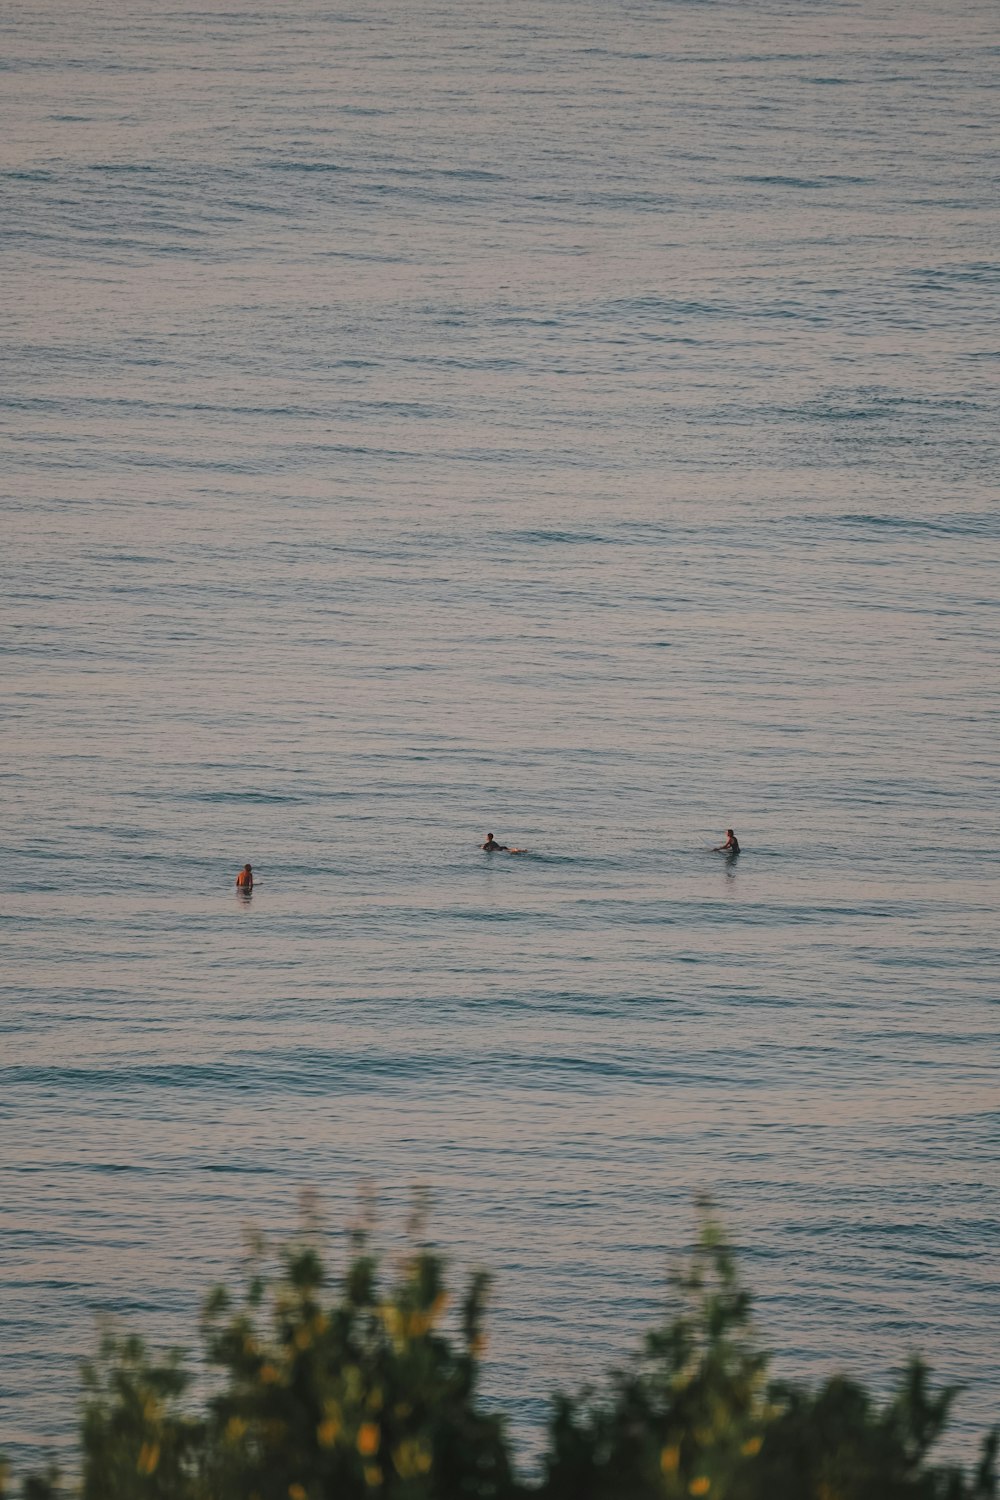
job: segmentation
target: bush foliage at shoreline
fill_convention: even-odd
[[[738,1279],[731,1250],[708,1221],[685,1270],[674,1278],[668,1319],[647,1335],[640,1355],[599,1390],[553,1397],[540,1476],[530,1481],[515,1474],[504,1418],[484,1407],[477,1388],[488,1280],[481,1272],[469,1280],[452,1334],[441,1321],[447,1302],[442,1258],[427,1250],[413,1251],[384,1288],[376,1260],[359,1237],[340,1283],[330,1286],[317,1245],[305,1240],[284,1250],[276,1276],[253,1273],[240,1301],[220,1287],[207,1301],[202,1322],[206,1366],[215,1374],[210,1394],[198,1402],[180,1356],[154,1357],[136,1337],[108,1336],[84,1374],[78,1474],[68,1481],[53,1471],[22,1481],[24,1500],[372,1500],[688,1500],[988,1500],[996,1495],[996,1432],[988,1434],[974,1470],[934,1462],[932,1451],[947,1422],[955,1389],[932,1387],[923,1363],[913,1359],[888,1401],[878,1402],[858,1383],[836,1375],[818,1387],[772,1381],[750,1323],[750,1298]],[[0,1475],[0,1497],[16,1493]]]

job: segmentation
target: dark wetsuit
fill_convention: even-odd
[[[508,846],[499,845],[494,839],[483,844],[481,847],[485,852],[509,852]]]

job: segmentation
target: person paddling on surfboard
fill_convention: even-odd
[[[513,855],[529,853],[529,851],[516,847],[511,847],[502,845],[495,841],[493,833],[488,833],[486,842],[481,845],[481,849],[487,852],[508,852]]]
[[[726,852],[724,853],[735,855],[740,853],[740,846],[733,829],[730,828],[726,830],[726,841],[721,845],[714,848],[712,852]]]

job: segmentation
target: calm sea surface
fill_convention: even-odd
[[[202,1290],[238,1270],[246,1225],[284,1234],[314,1188],[337,1243],[369,1182],[385,1243],[398,1244],[414,1185],[430,1189],[432,1233],[463,1267],[485,1262],[497,1274],[487,1388],[531,1449],[548,1385],[574,1385],[627,1353],[659,1306],[667,1261],[691,1236],[693,1194],[710,1190],[740,1247],[780,1372],[815,1377],[839,1364],[878,1380],[918,1346],[944,1378],[965,1382],[958,1447],[998,1409],[998,977],[1000,625],[997,9],[979,1],[493,0],[171,4],[36,0],[0,10],[0,281],[2,285],[2,971],[0,975],[0,1445],[24,1461],[72,1428],[78,1368],[104,1309],[160,1339],[193,1345]],[[732,825],[746,851],[734,866],[706,852]],[[477,851],[487,831],[533,851],[519,860]],[[248,904],[232,888],[246,859],[260,880]]]

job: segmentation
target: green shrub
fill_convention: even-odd
[[[996,1433],[989,1434],[975,1472],[933,1464],[930,1454],[947,1421],[955,1390],[931,1389],[924,1365],[914,1359],[889,1401],[880,1404],[855,1382],[834,1376],[818,1389],[767,1380],[767,1359],[752,1336],[749,1295],[738,1280],[731,1251],[708,1219],[686,1269],[675,1278],[669,1318],[646,1337],[640,1356],[625,1370],[613,1372],[602,1391],[555,1396],[539,1478],[515,1478],[504,1419],[485,1409],[476,1390],[487,1277],[473,1276],[458,1310],[456,1335],[441,1322],[448,1302],[441,1258],[425,1249],[411,1252],[385,1291],[364,1239],[357,1240],[343,1279],[331,1296],[316,1245],[301,1242],[285,1250],[273,1280],[255,1270],[239,1303],[221,1288],[208,1299],[203,1318],[205,1356],[200,1399],[178,1354],[154,1358],[136,1337],[108,1337],[84,1375],[79,1476],[66,1483],[54,1472],[30,1476],[21,1487],[26,1500],[319,1500],[517,1500],[682,1500],[988,1500],[996,1495]]]

